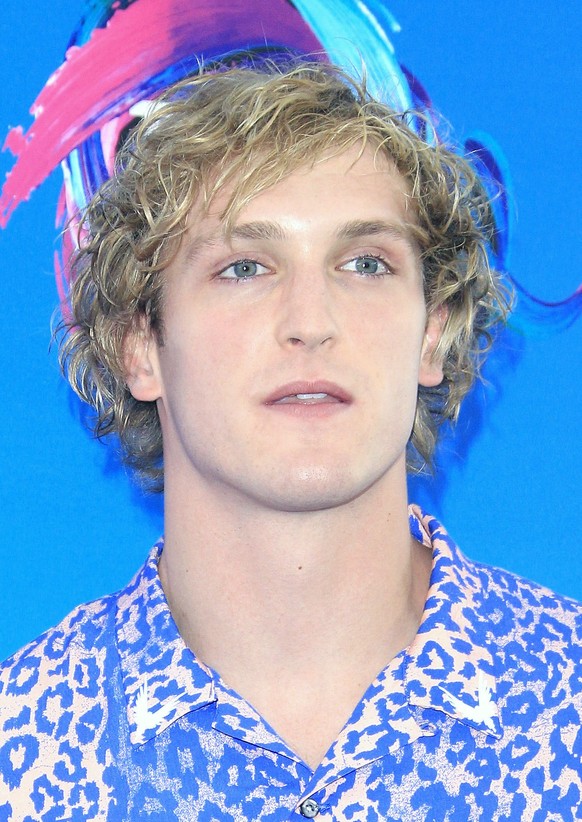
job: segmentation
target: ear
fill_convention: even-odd
[[[125,376],[128,388],[135,399],[143,401],[155,401],[161,397],[161,383],[157,352],[158,344],[154,333],[143,316],[126,336],[123,347]]]
[[[419,384],[425,387],[435,387],[443,381],[443,356],[439,349],[439,344],[441,340],[448,314],[448,308],[444,305],[440,305],[428,315],[422,349],[419,373]]]

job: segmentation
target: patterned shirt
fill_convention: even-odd
[[[142,569],[124,591],[78,608],[58,626],[6,662],[0,672],[0,821],[61,820],[298,820],[449,820],[582,820],[582,606],[506,572],[469,561],[458,550],[437,521],[410,508],[411,531],[417,539],[433,547],[433,571],[422,623],[411,646],[397,655],[369,687],[316,771],[311,770],[249,705],[186,647],[170,614],[157,571],[162,544],[156,545]]]

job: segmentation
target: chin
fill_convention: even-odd
[[[348,504],[358,498],[371,483],[357,482],[345,472],[330,472],[329,468],[313,467],[308,469],[304,468],[292,476],[278,476],[277,481],[270,483],[264,501],[272,508],[284,512],[319,511],[336,508]]]

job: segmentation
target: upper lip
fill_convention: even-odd
[[[272,404],[286,397],[293,396],[299,394],[316,394],[323,393],[327,394],[341,402],[347,403],[352,402],[353,398],[349,392],[336,384],[327,380],[301,380],[288,383],[282,386],[277,388],[265,398],[264,404]]]

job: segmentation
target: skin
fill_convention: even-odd
[[[433,386],[442,380],[441,363],[432,357],[441,332],[442,312],[426,316],[419,254],[408,229],[416,219],[405,181],[386,157],[353,149],[295,172],[248,203],[238,214],[232,236],[225,236],[220,216],[229,192],[219,193],[206,217],[193,210],[186,235],[166,274],[163,345],[145,330],[135,334],[127,364],[129,388],[137,399],[157,402],[164,439],[166,544],[160,565],[162,583],[179,630],[197,655],[251,702],[309,766],[316,767],[374,676],[413,639],[421,619],[430,573],[430,554],[409,536],[407,516],[405,453],[414,418],[418,385]],[[285,681],[286,700],[280,700],[280,684]],[[327,396],[296,397],[295,392]]]

